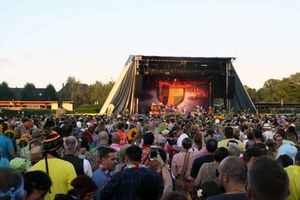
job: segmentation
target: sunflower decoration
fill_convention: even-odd
[[[27,136],[25,135],[24,135],[20,138],[19,143],[20,144],[18,144],[20,148],[22,148],[28,145],[29,141]]]
[[[4,132],[4,133],[6,137],[12,138],[16,135],[15,134],[14,130],[10,129],[9,129]]]
[[[139,134],[137,128],[132,128],[128,131],[127,135],[127,138],[129,142],[135,141],[137,138]]]

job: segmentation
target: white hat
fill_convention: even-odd
[[[265,123],[262,128],[265,129],[271,129],[271,127],[269,123]]]
[[[76,125],[78,128],[82,128],[82,125],[80,121],[79,120],[76,124]]]

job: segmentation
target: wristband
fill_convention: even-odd
[[[161,168],[165,168],[163,167],[168,168],[168,165],[164,163],[162,165],[161,163]]]

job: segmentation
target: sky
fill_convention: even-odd
[[[60,90],[68,77],[72,76],[83,83],[92,84],[98,81],[106,82],[117,79],[120,74],[129,55],[185,56],[202,57],[235,57],[234,66],[243,84],[258,89],[262,87],[265,81],[272,78],[281,79],[300,71],[300,0],[294,0],[128,0],[0,0],[0,82],[5,81],[11,87],[23,87],[27,82],[34,83],[37,88],[45,87],[50,83],[54,85],[56,90]]]

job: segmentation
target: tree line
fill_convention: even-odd
[[[280,80],[278,79],[270,79],[265,82],[262,88],[261,88],[257,90],[256,89],[245,86],[246,89],[249,95],[254,102],[280,102],[282,101],[286,103],[300,103],[300,72],[299,72],[289,76],[288,78],[284,78]]]
[[[77,108],[83,105],[95,105],[98,107],[102,107],[114,84],[114,81],[110,81],[105,83],[98,81],[91,85],[83,84],[78,80],[73,77],[68,77],[67,81],[63,88],[58,93],[52,84],[48,84],[46,88],[42,90],[35,88],[34,83],[26,83],[19,96],[20,97],[16,97],[13,91],[16,88],[10,88],[6,82],[2,82],[0,85],[0,101],[20,100],[27,101],[70,101],[68,100],[74,101],[74,107]],[[287,78],[280,79],[270,79],[265,82],[262,88],[257,90],[246,86],[245,87],[249,95],[254,102],[280,102],[282,101],[286,103],[300,103],[300,72],[296,73]]]
[[[73,77],[68,77],[67,82],[61,90],[57,92],[52,84],[48,84],[45,89],[36,88],[33,83],[26,83],[23,89],[17,88],[10,88],[6,82],[2,82],[0,85],[0,101],[9,101],[13,100],[30,101],[74,101],[74,108],[78,107],[82,105],[90,104],[97,105],[100,107],[102,106],[114,84],[113,80],[106,83],[97,81],[93,84],[89,85],[83,84],[78,80]],[[17,90],[21,90],[18,96],[15,94]]]

